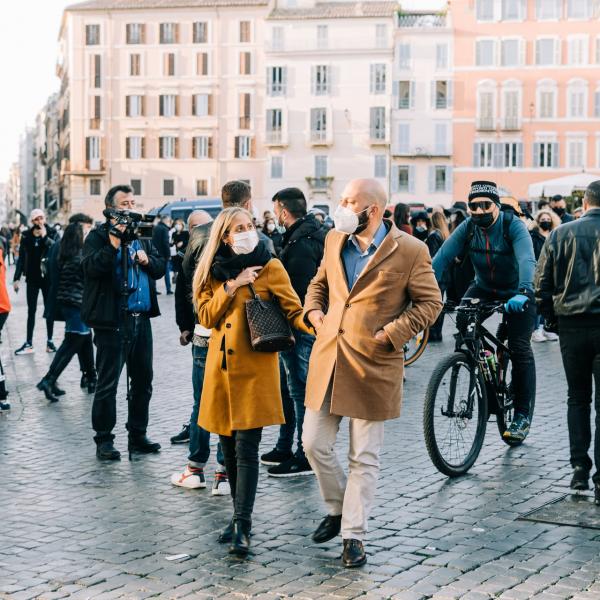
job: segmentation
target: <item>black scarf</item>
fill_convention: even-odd
[[[223,243],[221,243],[213,261],[211,268],[211,274],[217,281],[226,281],[234,279],[246,268],[256,266],[264,266],[273,258],[262,240],[250,254],[235,254],[230,247]]]

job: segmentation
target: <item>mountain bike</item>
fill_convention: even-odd
[[[404,345],[404,355],[405,359],[404,362],[405,366],[409,366],[418,360],[425,350],[429,339],[429,328],[426,328],[411,339],[408,343]]]
[[[457,311],[456,323],[457,327],[455,351],[440,362],[432,374],[426,392],[423,421],[426,446],[431,460],[439,471],[453,478],[466,473],[476,461],[483,444],[489,415],[495,414],[498,430],[503,441],[510,446],[518,446],[523,442],[506,439],[502,436],[510,426],[514,415],[514,395],[512,385],[511,355],[506,343],[508,335],[503,302],[483,302],[478,299],[457,306],[447,305],[445,312]],[[495,313],[502,313],[503,317],[494,336],[481,324]],[[535,399],[532,399],[529,416],[533,417]]]

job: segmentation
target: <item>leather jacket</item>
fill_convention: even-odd
[[[579,318],[592,315],[600,316],[600,207],[590,209],[578,220],[562,225],[553,231],[547,239],[540,256],[535,277],[535,297],[543,316],[550,322],[565,318]]]

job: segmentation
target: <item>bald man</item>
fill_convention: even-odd
[[[176,283],[175,299],[176,321],[180,331],[180,343],[185,346],[192,342],[192,355],[193,359],[192,376],[194,401],[189,423],[184,424],[182,431],[171,438],[171,443],[178,444],[189,443],[188,463],[183,469],[172,474],[171,484],[190,489],[199,489],[207,487],[204,469],[210,454],[210,433],[198,426],[198,419],[210,330],[205,329],[198,323],[192,300],[192,280],[198,260],[208,240],[212,224],[212,218],[208,212],[201,210],[195,210],[188,217],[188,228],[191,236]],[[217,447],[217,461],[219,465],[214,475],[212,490],[213,495],[224,496],[229,495],[230,490],[225,469],[220,443]]]
[[[343,541],[342,561],[345,567],[359,567],[367,561],[363,543],[374,498],[379,468],[379,456],[383,441],[385,420],[399,417],[402,397],[404,345],[416,334],[434,323],[442,308],[442,302],[426,245],[396,228],[392,222],[383,218],[387,198],[384,190],[376,180],[356,179],[347,185],[334,215],[335,229],[326,238],[324,256],[318,271],[307,292],[304,310],[305,320],[312,325],[317,335],[310,359],[306,393],[306,411],[303,435],[305,453],[318,479],[320,491],[329,512],[312,536],[316,543],[328,542],[341,532]],[[349,473],[347,478],[333,447],[343,417],[349,418]]]

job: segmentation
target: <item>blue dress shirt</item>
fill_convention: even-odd
[[[372,256],[380,246],[388,232],[384,222],[382,222],[369,246],[363,253],[354,234],[350,235],[342,250],[342,260],[349,289],[352,289],[357,280]]]

